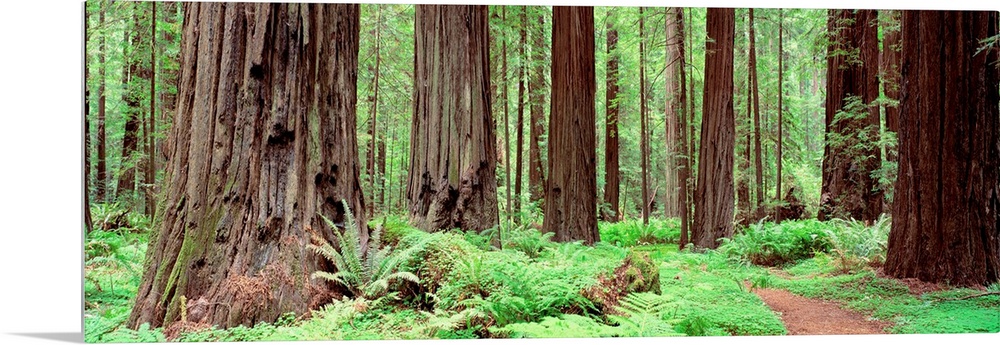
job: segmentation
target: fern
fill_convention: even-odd
[[[334,232],[340,248],[336,250],[324,239],[314,236],[315,240],[323,245],[310,245],[309,247],[332,263],[337,270],[336,272],[317,271],[312,274],[312,278],[321,278],[345,286],[353,295],[376,301],[390,292],[390,283],[398,281],[408,281],[419,284],[419,277],[411,272],[401,270],[401,267],[416,257],[416,254],[426,247],[428,237],[402,250],[395,250],[390,246],[383,247],[381,242],[382,226],[377,226],[369,236],[367,252],[363,252],[360,236],[361,229],[345,201],[345,230]],[[320,215],[330,228],[336,229],[336,225],[324,216]]]
[[[620,326],[618,331],[620,336],[632,337],[636,336],[641,337],[663,336],[684,335],[674,330],[674,324],[679,320],[668,319],[675,313],[669,313],[673,308],[676,313],[676,306],[667,297],[650,293],[630,293],[620,300],[615,310],[624,315],[609,315],[608,318]]]

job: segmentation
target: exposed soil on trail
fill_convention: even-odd
[[[833,302],[812,299],[796,295],[785,290],[775,289],[754,289],[753,292],[759,296],[768,306],[778,314],[788,331],[788,335],[836,335],[859,334],[886,334],[884,329],[892,325],[890,322],[869,320],[866,316],[855,311],[845,310]]]

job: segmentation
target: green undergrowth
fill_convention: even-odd
[[[669,218],[665,219],[651,218],[648,225],[644,225],[640,219],[624,220],[616,223],[602,222],[598,223],[601,241],[618,246],[623,247],[650,244],[678,243],[680,235],[680,222],[679,218]]]

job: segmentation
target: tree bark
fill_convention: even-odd
[[[698,183],[695,196],[695,214],[692,238],[695,245],[700,248],[718,248],[718,239],[731,236],[733,232],[733,165],[735,129],[733,102],[733,51],[735,18],[733,9],[709,8],[707,18],[708,38],[706,42],[706,70],[701,143],[700,147]]]
[[[545,177],[543,169],[542,153],[541,148],[543,141],[542,137],[545,133],[545,103],[550,90],[546,90],[545,73],[546,66],[545,62],[548,45],[544,35],[545,21],[544,7],[534,7],[538,10],[537,25],[532,33],[533,39],[531,53],[532,69],[528,86],[529,90],[530,115],[529,136],[529,189],[531,202],[543,201],[545,189]]]
[[[879,120],[879,109],[873,103],[878,96],[877,65],[878,48],[877,27],[871,22],[877,18],[875,10],[830,10],[829,29],[832,41],[828,55],[826,114],[827,145],[824,152],[821,205],[818,219],[845,218],[873,221],[882,213],[882,194],[871,174],[881,164],[881,155],[877,143]],[[861,104],[852,106],[852,100]]]
[[[619,117],[618,94],[619,90],[618,73],[619,60],[617,48],[618,38],[618,32],[614,24],[615,18],[612,12],[616,9],[610,9],[606,26],[607,30],[606,49],[607,56],[606,79],[606,90],[605,169],[606,173],[603,202],[609,206],[602,214],[603,220],[610,222],[617,222],[619,214],[619,200],[620,194],[619,187],[620,181],[619,158],[619,138],[618,127]]]
[[[778,118],[777,123],[778,133],[777,138],[776,175],[776,190],[775,199],[781,200],[782,190],[783,142],[783,11],[779,8],[779,18],[778,27],[779,31],[778,52]],[[776,222],[781,222],[781,212],[774,212]]]
[[[82,189],[83,203],[84,225],[85,236],[92,230],[93,224],[90,206],[91,193],[90,192],[90,149],[91,144],[90,131],[90,98],[91,94],[89,84],[90,67],[85,63],[83,83],[85,89],[83,118],[84,136],[83,166],[84,170],[83,177],[83,191]],[[84,27],[84,33],[89,37],[92,33],[88,30],[90,26],[90,12],[86,10],[85,4]],[[87,50],[85,47],[85,61],[91,61],[86,54]],[[88,44],[90,40],[84,39],[84,45]]]
[[[745,120],[740,127],[743,133],[737,133],[739,142],[737,146],[742,150],[741,155],[737,162],[740,173],[736,188],[737,198],[737,217],[742,225],[746,226],[753,222],[755,216],[751,205],[750,180],[756,172],[751,173],[750,164],[752,157],[753,130],[754,126],[753,107],[754,93],[752,92],[756,74],[751,61],[751,56],[749,48],[750,36],[749,37],[750,27],[749,12],[748,10],[747,29],[745,36],[748,47],[747,53],[746,98],[746,108],[747,112]]]
[[[527,44],[527,10],[526,6],[521,6],[520,25],[520,35],[519,58],[520,64],[518,67],[518,106],[516,132],[516,151],[515,180],[514,185],[516,198],[514,200],[514,211],[519,213],[521,210],[521,200],[523,173],[523,151],[524,135],[523,137],[525,97],[526,87],[525,83],[526,65],[527,58],[525,54],[525,48]]]
[[[666,41],[665,48],[666,64],[664,73],[666,89],[665,104],[665,135],[667,158],[666,156],[664,213],[665,217],[680,217],[680,211],[684,200],[681,195],[682,181],[679,170],[686,168],[682,158],[686,155],[681,148],[683,147],[682,131],[683,125],[683,85],[680,77],[683,73],[684,58],[683,53],[683,28],[682,17],[679,13],[680,9],[667,7],[665,11],[665,33]]]
[[[647,106],[647,89],[645,73],[645,45],[644,22],[644,14],[643,7],[639,7],[639,58],[640,80],[640,140],[641,180],[642,184],[641,189],[641,207],[643,224],[647,225],[649,221],[650,205],[649,206],[648,163],[648,150],[647,125],[648,121]]]
[[[101,32],[99,40],[98,74],[100,79],[98,89],[98,109],[96,129],[97,133],[96,144],[97,157],[96,168],[96,175],[95,198],[97,202],[102,203],[107,201],[107,178],[106,155],[106,67],[105,67],[107,51],[106,41],[104,33]],[[99,24],[102,28],[106,25],[105,20],[105,14],[106,8],[102,6],[99,15]]]
[[[407,193],[411,221],[419,228],[429,231],[457,228],[481,232],[498,224],[496,165],[494,122],[490,111],[487,6],[473,6],[418,5],[416,11],[415,106],[411,136],[409,179]]]
[[[151,29],[150,34],[151,39],[150,52],[149,74],[150,94],[149,116],[147,116],[148,128],[146,142],[146,157],[144,158],[145,166],[144,185],[145,210],[150,219],[154,219],[156,211],[155,187],[156,183],[155,179],[157,166],[156,165],[156,134],[156,94],[157,90],[156,85],[156,35],[157,29],[156,2],[150,2],[151,9],[150,14]]]
[[[377,197],[376,180],[377,170],[376,166],[377,162],[377,152],[379,145],[377,126],[377,120],[379,100],[379,90],[381,55],[380,47],[381,37],[381,5],[376,5],[377,13],[374,37],[375,41],[375,63],[373,83],[372,107],[368,132],[370,140],[368,151],[367,171],[372,199],[371,205],[368,209],[369,213],[369,217],[374,217],[379,199]]]
[[[901,84],[900,76],[901,70],[901,35],[899,26],[901,11],[885,10],[878,15],[888,17],[880,21],[883,25],[883,37],[880,68],[882,69],[880,76],[882,83],[885,97],[892,101],[899,101]],[[885,117],[886,130],[898,134],[900,125],[900,117],[898,105],[888,104],[883,104]],[[894,162],[898,160],[898,148],[886,150],[886,160]]]
[[[1000,160],[1000,117],[998,87],[1000,76],[995,64],[999,54],[995,48],[977,53],[983,39],[997,35],[997,11],[903,11],[902,92],[899,112],[908,119],[899,123],[899,171],[892,208],[893,220],[889,238],[885,273],[898,278],[912,278],[958,286],[982,287],[1000,280]],[[935,44],[909,44],[916,42],[939,42]]]
[[[552,65],[551,69],[552,93],[548,155],[549,159],[548,166],[549,176],[546,182],[546,198],[543,231],[555,233],[554,240],[560,242],[581,241],[589,246],[600,240],[596,222],[596,136],[594,103],[596,90],[594,49],[595,45],[593,7],[569,7],[557,6],[553,8],[552,51]]]
[[[503,88],[502,93],[503,103],[504,155],[506,201],[506,217],[508,221],[513,214],[513,206],[511,194],[512,185],[511,182],[510,136],[509,121],[509,107],[508,66],[507,43],[505,32],[501,44],[501,68],[500,83]],[[506,15],[507,6],[500,6],[502,9],[501,20],[503,24],[499,29],[503,31],[509,28]]]
[[[333,269],[322,258],[307,249],[312,234],[333,242],[335,237],[320,215],[343,225],[348,205],[361,226],[361,242],[367,243],[366,211],[359,178],[355,122],[359,14],[358,5],[322,4],[203,3],[184,3],[185,9],[179,101],[169,139],[171,154],[166,170],[165,206],[161,226],[150,240],[143,277],[127,324],[133,329],[146,322],[154,328],[182,320],[228,327],[274,321],[285,312],[303,313],[330,301],[330,284],[308,279],[314,271]],[[185,299],[186,311],[180,309]]]
[[[122,144],[121,159],[115,199],[120,201],[122,197],[128,197],[127,203],[131,209],[136,206],[136,200],[132,199],[132,192],[137,184],[136,171],[138,163],[133,157],[138,148],[140,124],[139,116],[142,112],[140,101],[139,82],[133,82],[133,78],[139,76],[141,59],[136,52],[140,46],[139,23],[137,9],[133,9],[132,23],[126,30],[126,40],[133,49],[131,55],[123,44],[123,59],[122,84],[126,86],[121,98],[126,107],[123,113],[125,118],[124,133]]]
[[[690,224],[688,197],[689,175],[691,162],[688,146],[686,112],[688,105],[686,101],[688,92],[687,93],[685,66],[685,20],[682,8],[675,7],[670,9],[673,13],[673,26],[676,30],[675,34],[666,36],[672,41],[667,47],[676,47],[670,67],[679,78],[674,85],[679,92],[674,97],[675,103],[679,103],[679,108],[672,109],[676,118],[678,137],[678,149],[675,155],[676,166],[678,167],[678,183],[679,192],[677,200],[678,215],[681,221],[681,231],[679,245],[682,250],[687,243]]]
[[[763,216],[761,207],[763,203],[764,188],[762,157],[760,99],[757,74],[755,34],[754,13],[754,8],[749,8],[749,61],[750,75],[752,83],[753,107],[754,134],[753,138],[755,174],[756,183],[755,194],[754,217],[759,218]]]

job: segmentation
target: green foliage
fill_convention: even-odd
[[[619,325],[619,335],[631,337],[646,337],[684,335],[675,331],[675,324],[680,320],[674,319],[678,306],[673,302],[671,297],[648,293],[632,293],[623,298],[615,309],[623,315],[609,315],[609,319]]]
[[[881,264],[885,262],[889,231],[891,230],[891,221],[889,216],[883,214],[874,224],[866,225],[863,221],[834,219],[830,222],[836,226],[835,230],[829,232],[831,243],[833,244],[832,257],[832,262],[840,272],[845,273],[865,268],[871,265]]]
[[[623,247],[651,244],[671,243],[675,243],[679,240],[680,234],[680,222],[678,218],[671,218],[665,219],[651,218],[648,225],[643,225],[641,220],[637,219],[627,220],[615,223],[601,222],[598,224],[601,240],[600,241]]]
[[[313,238],[324,243],[320,245],[309,245],[312,249],[330,261],[338,271],[332,273],[320,271],[314,272],[311,277],[325,279],[342,285],[349,289],[353,295],[377,300],[390,292],[390,283],[397,281],[408,281],[419,284],[419,279],[414,273],[399,270],[405,263],[416,258],[416,254],[427,245],[426,241],[414,243],[405,248],[395,250],[390,246],[381,247],[382,226],[376,227],[369,236],[368,248],[366,252],[362,252],[361,231],[345,201],[345,229],[341,231],[334,231],[339,245],[339,250],[334,249],[329,243],[318,237]],[[321,216],[330,228],[336,229],[336,225],[324,216]]]
[[[817,252],[827,252],[833,247],[830,238],[830,225],[813,219],[797,221],[788,221],[777,224],[761,221],[751,225],[743,231],[730,238],[724,238],[723,243],[718,250],[731,258],[758,265],[777,266],[811,257]]]
[[[166,342],[165,336],[160,328],[154,329],[150,329],[149,323],[141,324],[137,330],[133,330],[123,327],[117,328],[115,331],[102,335],[99,340],[92,340],[108,343],[157,343]],[[87,340],[85,335],[85,341],[91,342],[91,340]]]

